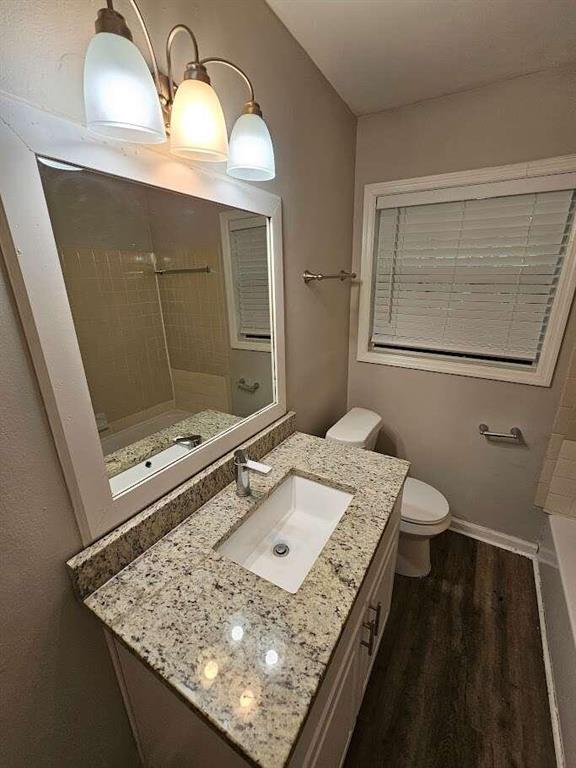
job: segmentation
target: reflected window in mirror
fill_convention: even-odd
[[[268,218],[208,201],[70,166],[38,162],[107,471],[113,494],[121,493],[271,403],[275,397],[271,342]]]
[[[241,212],[234,211],[221,214],[222,248],[226,286],[227,306],[231,347],[239,349],[269,350],[271,335],[269,284],[267,263],[268,245],[267,223],[265,217],[248,215]]]

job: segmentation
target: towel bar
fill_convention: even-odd
[[[311,281],[317,280],[319,281],[329,279],[338,279],[342,281],[349,279],[351,280],[356,278],[356,273],[342,270],[338,273],[331,274],[313,273],[306,269],[302,275],[303,281],[307,284]]]

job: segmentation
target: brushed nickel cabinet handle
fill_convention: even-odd
[[[376,637],[379,635],[381,619],[381,615],[382,605],[380,601],[376,607],[369,605],[369,609],[375,613],[374,626],[374,633]]]
[[[369,629],[369,639],[370,640],[366,641],[362,639],[360,644],[368,649],[368,655],[372,656],[374,648],[374,622],[370,621],[371,622],[363,622],[363,628]]]

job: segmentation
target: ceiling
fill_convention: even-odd
[[[362,115],[480,86],[484,84],[576,61],[576,0],[267,0],[268,4],[307,52],[354,113]]]

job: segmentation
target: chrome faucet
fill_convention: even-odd
[[[234,454],[234,462],[236,485],[236,492],[239,497],[245,497],[251,495],[250,478],[250,471],[254,471],[260,474],[267,474],[271,471],[272,467],[249,459],[244,449],[237,449]]]

